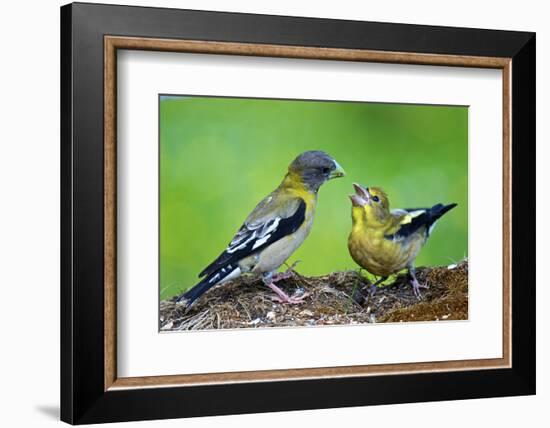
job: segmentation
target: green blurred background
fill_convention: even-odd
[[[308,238],[288,262],[302,260],[297,269],[301,274],[316,275],[358,267],[348,254],[347,239],[351,225],[351,205],[347,195],[353,192],[352,182],[381,186],[388,192],[392,208],[424,207],[439,203],[458,202],[458,206],[440,221],[428,243],[417,259],[416,266],[449,264],[467,256],[468,221],[468,111],[466,107],[311,101],[196,97],[160,96],[160,299],[166,299],[191,287],[198,281],[197,274],[223,251],[253,207],[280,183],[290,162],[304,150],[324,150],[335,158],[346,171],[346,177],[330,181],[321,187],[314,226]]]

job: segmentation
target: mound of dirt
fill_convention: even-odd
[[[421,284],[427,284],[429,288],[422,290],[421,301],[414,295],[405,274],[397,275],[393,282],[378,289],[373,297],[369,298],[369,280],[358,271],[337,272],[317,277],[304,277],[297,273],[288,279],[279,281],[277,285],[290,295],[308,294],[303,304],[297,305],[280,304],[272,300],[274,293],[257,278],[244,276],[213,288],[198,300],[187,313],[184,306],[175,303],[175,298],[160,302],[160,330],[166,331],[243,328],[338,325],[368,323],[453,320],[465,320],[468,316],[468,261],[464,260],[458,264],[431,268],[417,268],[417,278]]]

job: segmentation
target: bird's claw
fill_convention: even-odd
[[[369,288],[369,298],[374,297],[378,288],[375,284],[371,284],[371,286]]]
[[[368,305],[374,297],[376,293],[378,288],[376,285],[377,284],[371,284],[368,288],[367,296],[364,298],[366,304]]]
[[[411,281],[411,283],[413,290],[414,295],[420,300],[422,299],[422,295],[420,291],[420,288],[427,289],[429,288],[427,284],[421,284],[415,279]]]
[[[304,292],[298,297],[296,292],[291,296],[289,296],[272,282],[266,285],[275,292],[276,296],[272,297],[274,301],[277,301],[281,303],[295,304],[299,304],[304,303],[303,301],[310,293]]]
[[[305,298],[309,296],[311,294],[307,293],[305,293],[298,297],[294,296],[296,295],[290,296],[286,296],[286,298],[281,296],[272,296],[272,300],[279,303],[296,304],[301,304],[305,303]]]
[[[378,288],[375,282],[369,286],[365,286],[359,289],[355,290],[352,296],[353,300],[360,305],[364,304],[368,305],[373,298],[376,293]],[[363,291],[367,290],[365,295]]]
[[[287,270],[287,271],[279,273],[274,274],[272,280],[274,283],[279,282],[279,281],[288,279],[295,276],[297,274],[292,270]]]
[[[297,260],[291,265],[283,272],[273,274],[272,281],[275,282],[291,278],[296,278],[297,274],[294,269],[296,265],[301,261]]]

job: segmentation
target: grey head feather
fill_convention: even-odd
[[[302,180],[311,191],[316,192],[323,183],[330,179],[335,177],[333,174],[337,171],[341,171],[341,174],[336,176],[343,176],[343,171],[336,161],[329,155],[322,151],[315,150],[313,151],[306,151],[299,155],[289,166],[289,172],[300,175]]]

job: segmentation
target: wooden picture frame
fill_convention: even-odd
[[[74,4],[61,7],[61,129],[62,252],[61,335],[61,419],[73,424],[334,407],[530,394],[535,393],[535,224],[535,35],[530,33],[376,23],[87,4]],[[239,372],[208,374],[119,378],[116,372],[116,51],[121,49],[356,61],[490,68],[501,69],[503,74],[503,285],[503,358],[494,359]]]

